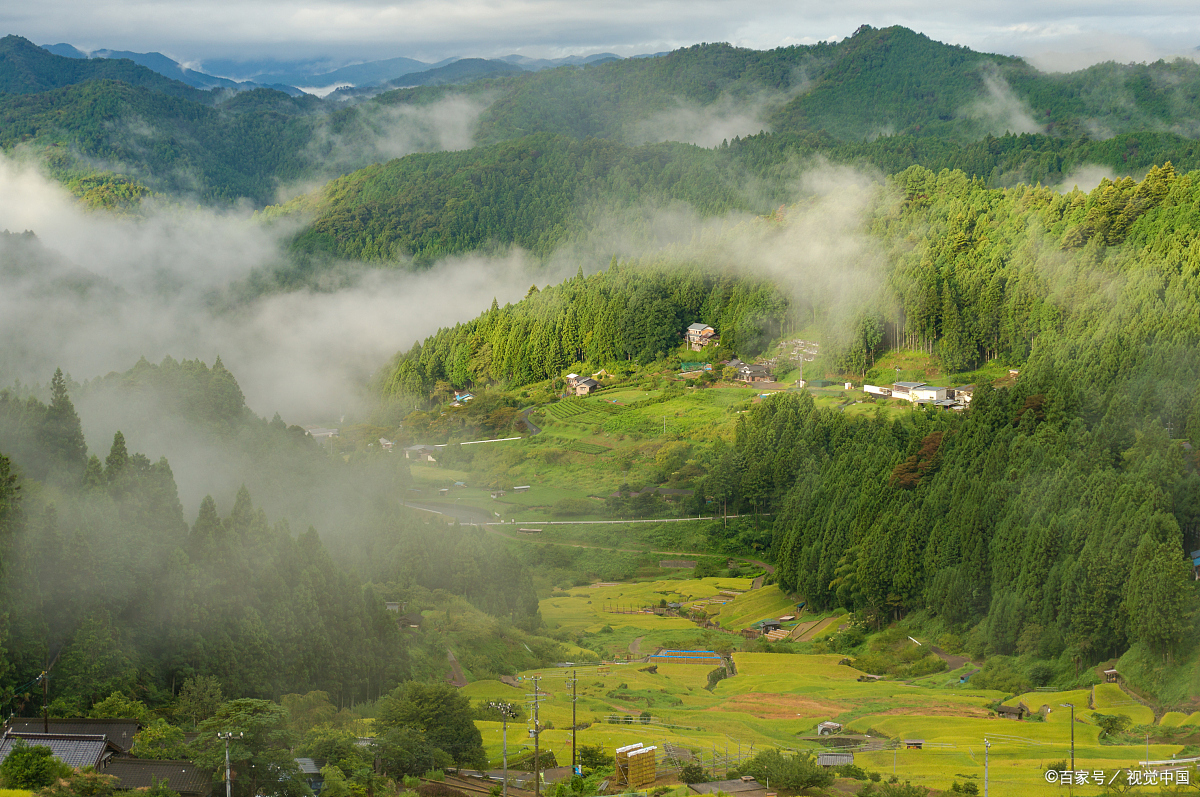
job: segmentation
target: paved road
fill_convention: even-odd
[[[542,429],[532,422],[529,416],[535,407],[534,405],[525,409],[521,414],[524,422],[529,432],[529,436],[535,436],[541,433]]]

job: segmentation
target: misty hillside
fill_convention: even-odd
[[[326,258],[358,260],[378,265],[409,262],[420,267],[444,255],[482,249],[495,252],[513,244],[543,259],[615,215],[639,213],[681,202],[702,218],[740,212],[764,214],[793,199],[792,187],[802,174],[795,159],[819,157],[885,173],[898,173],[914,165],[957,170],[995,185],[1060,182],[1084,166],[1106,165],[1118,173],[1134,173],[1169,160],[1183,170],[1200,168],[1200,143],[1171,134],[1127,134],[1104,141],[1070,140],[1031,134],[988,139],[971,144],[908,136],[884,137],[870,143],[838,143],[827,136],[766,134],[738,140],[713,150],[668,143],[629,147],[600,139],[583,140],[539,135],[462,152],[413,155],[351,173],[307,197],[267,210],[266,217],[304,214],[312,219],[293,242],[293,252],[304,256],[276,275],[280,285],[309,284],[330,265]],[[626,220],[626,229],[649,226]]]
[[[682,201],[707,214],[755,207],[739,192],[736,176],[702,149],[686,145],[664,144],[633,148],[598,139],[583,141],[543,134],[462,152],[416,155],[363,169],[329,184],[318,194],[281,208],[279,212],[315,211],[316,219],[294,242],[300,252],[322,253],[342,258],[384,262],[411,257],[426,263],[441,255],[488,246],[513,244],[545,256],[608,211],[637,204]]]
[[[127,173],[154,191],[225,204],[243,197],[264,206],[294,185],[333,178],[369,164],[412,153],[501,142],[540,132],[580,139],[595,137],[632,145],[658,141],[682,141],[712,147],[766,131],[781,137],[772,142],[776,165],[816,150],[835,158],[846,158],[846,147],[873,140],[892,153],[878,165],[893,172],[923,160],[895,157],[902,151],[946,151],[1007,133],[1047,136],[1015,164],[1010,156],[999,174],[967,161],[938,161],[1003,181],[1062,170],[1061,151],[1121,136],[1133,136],[1121,158],[1107,157],[1101,163],[1137,170],[1169,158],[1182,165],[1191,145],[1181,142],[1164,149],[1156,138],[1152,157],[1135,135],[1149,132],[1194,137],[1200,123],[1194,99],[1200,89],[1200,66],[1185,61],[1144,65],[1101,64],[1066,76],[1040,73],[1022,61],[943,44],[904,28],[863,28],[841,42],[758,51],[721,44],[694,45],[659,57],[596,61],[526,72],[503,60],[465,59],[419,73],[410,80],[428,83],[470,81],[462,86],[433,85],[395,90],[350,104],[306,96],[289,103],[268,93],[219,102],[215,113],[204,109],[219,100],[125,61],[58,57],[17,37],[6,38],[0,72],[0,146],[62,147],[79,155],[78,167]],[[103,86],[70,91],[100,77],[111,81]],[[66,183],[70,169],[54,172]],[[149,98],[158,93],[177,102]]]

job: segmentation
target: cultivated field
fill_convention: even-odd
[[[842,655],[733,652],[737,673],[706,689],[712,665],[652,661],[523,672],[518,688],[494,682],[472,683],[463,690],[475,700],[503,699],[527,705],[533,693],[532,677],[539,674],[542,693],[540,720],[553,726],[542,734],[542,746],[554,751],[560,763],[570,761],[571,673],[578,672],[576,722],[592,724],[578,732],[578,743],[612,748],[633,742],[684,747],[718,770],[768,746],[816,751],[823,748],[813,738],[818,722],[831,719],[844,725],[846,734],[858,734],[855,763],[866,769],[935,789],[948,790],[952,782],[975,781],[983,792],[984,739],[991,741],[989,794],[1018,796],[1067,793],[1045,780],[1045,768],[1070,760],[1071,712],[1060,705],[1075,703],[1075,771],[1103,771],[1109,776],[1146,758],[1147,746],[1102,744],[1092,714],[1127,714],[1135,723],[1153,722],[1153,714],[1112,684],[1095,687],[1095,710],[1088,709],[1091,690],[1031,693],[1014,697],[957,683],[957,675],[943,672],[912,683],[891,680],[859,682],[862,673],[842,663]],[[723,590],[746,591],[719,608],[718,615],[739,626],[780,614],[795,605],[771,588],[749,591],[749,579],[688,579],[574,588],[542,601],[541,610],[548,625],[610,638],[613,653],[633,645],[644,655],[658,648],[727,649],[741,644],[735,635],[703,630],[686,620],[646,614],[606,613],[603,607],[649,605],[663,598],[684,603],[715,598]],[[998,719],[987,706],[998,701],[1050,709],[1043,722]],[[525,723],[515,722],[509,729],[509,755],[533,746]],[[500,724],[480,722],[489,754],[498,764],[501,744]],[[1150,744],[1150,760],[1170,759],[1182,745]],[[1195,724],[1200,717],[1175,713],[1164,716],[1163,725]],[[1095,784],[1074,787],[1074,794],[1099,794]],[[923,749],[907,749],[902,740],[921,739]]]

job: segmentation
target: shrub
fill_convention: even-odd
[[[1055,672],[1052,666],[1045,662],[1036,662],[1027,669],[1027,674],[1030,681],[1034,686],[1045,686],[1049,684],[1054,680]]]
[[[37,790],[49,786],[59,779],[71,775],[72,769],[54,757],[49,747],[38,745],[29,746],[23,739],[17,739],[6,759],[0,765],[0,784],[6,788],[17,790]]]
[[[704,770],[701,764],[693,762],[683,766],[680,771],[680,780],[686,784],[706,783],[712,780],[710,774]]]
[[[1101,735],[1105,738],[1110,738],[1118,735],[1130,727],[1132,721],[1127,715],[1106,715],[1097,713],[1093,715],[1093,718],[1102,731]]]

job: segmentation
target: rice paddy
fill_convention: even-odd
[[[1112,684],[1065,692],[1035,692],[1014,697],[960,683],[943,673],[912,683],[890,680],[859,682],[860,672],[845,664],[842,655],[732,652],[737,674],[719,681],[709,690],[710,663],[681,663],[660,659],[522,672],[517,688],[493,682],[472,683],[463,690],[474,700],[505,699],[528,706],[536,676],[544,696],[539,711],[544,728],[540,745],[555,752],[560,764],[570,762],[572,717],[571,676],[577,674],[575,712],[579,745],[600,745],[610,751],[625,744],[674,745],[691,751],[709,768],[715,756],[717,770],[766,747],[824,750],[815,737],[817,724],[828,719],[843,724],[845,734],[856,735],[855,763],[862,768],[933,789],[948,790],[953,782],[974,781],[983,793],[985,738],[989,743],[989,794],[1017,796],[1066,793],[1045,780],[1047,767],[1066,768],[1071,758],[1071,712],[1061,704],[1074,703],[1075,772],[1115,774],[1145,759],[1169,760],[1184,749],[1181,744],[1121,745],[1102,743],[1093,714],[1126,714],[1136,723],[1154,721],[1153,713]],[[648,613],[616,614],[612,608],[725,599],[716,612],[734,627],[784,613],[784,597],[769,588],[751,591],[749,579],[668,580],[573,588],[542,601],[541,610],[548,625],[610,638],[614,655],[637,642],[638,654],[646,655],[690,637],[698,643],[691,648],[712,650],[725,640],[725,651],[740,644],[738,636],[702,629],[685,619]],[[988,706],[1002,700],[1010,706],[1022,702],[1036,713],[1046,706],[1045,718],[1017,721],[997,718]],[[509,755],[532,746],[527,719],[509,724]],[[501,724],[479,722],[490,757],[498,765],[501,751]],[[1200,717],[1176,712],[1163,716],[1163,726],[1196,725]],[[1073,787],[1077,794],[1100,794],[1092,773],[1088,784]],[[921,749],[907,749],[902,740],[921,739]],[[721,596],[721,591],[745,593],[735,597]]]

